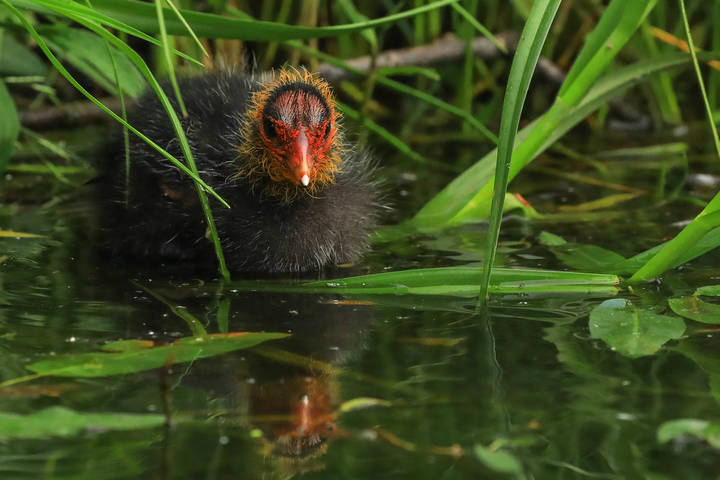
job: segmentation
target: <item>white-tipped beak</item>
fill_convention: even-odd
[[[309,178],[307,174],[304,174],[301,178],[301,182],[303,186],[308,186],[309,184]]]

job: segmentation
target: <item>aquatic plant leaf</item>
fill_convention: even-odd
[[[595,245],[571,243],[566,241],[561,237],[544,231],[539,235],[539,242],[549,248],[552,253],[560,260],[567,265],[575,269],[593,272],[614,272],[615,267],[626,260],[624,257],[614,252]]]
[[[0,440],[6,441],[12,439],[41,439],[51,437],[67,437],[76,435],[85,431],[128,430],[135,430],[151,428],[164,424],[165,419],[163,415],[155,414],[101,413],[82,413],[60,406],[44,409],[28,415],[0,412]]]
[[[487,295],[499,237],[504,203],[515,142],[521,115],[531,79],[549,30],[560,4],[560,0],[536,0],[525,23],[512,64],[504,97],[498,144],[492,201],[490,212],[490,224],[488,230],[488,239],[484,257],[483,272],[479,302],[484,302]],[[464,220],[465,206],[453,218]]]
[[[710,422],[698,419],[676,419],[662,424],[657,431],[657,436],[658,442],[663,443],[667,442],[681,436],[690,435],[704,440],[714,447],[720,448],[720,424]]]
[[[716,296],[720,296],[720,285],[709,285],[700,287],[696,290],[695,295]]]
[[[294,284],[284,284],[268,282],[232,282],[231,288],[247,290],[298,292],[329,292],[347,294],[396,295],[402,294],[459,296],[472,297],[479,295],[482,271],[474,267],[446,267],[442,268],[416,269]],[[544,270],[497,268],[492,273],[489,291],[493,293],[568,292],[580,292],[606,294],[616,292],[619,278],[613,275],[589,273],[548,271]]]
[[[494,471],[505,473],[520,473],[522,470],[522,466],[518,460],[513,455],[506,451],[501,449],[496,450],[492,450],[481,445],[475,445],[474,450],[475,456],[487,467]]]
[[[669,340],[680,338],[685,330],[685,323],[679,318],[658,314],[650,310],[634,306],[628,299],[611,299],[603,302],[591,311],[589,325],[592,338],[601,339],[621,354],[633,358],[653,354],[664,344]]]
[[[198,37],[210,38],[239,39],[249,41],[281,41],[286,40],[330,37],[391,23],[445,6],[457,0],[438,0],[422,6],[384,17],[351,24],[316,27],[296,26],[264,21],[229,18],[214,14],[197,12],[182,9],[178,10]],[[16,7],[46,13],[50,10],[64,12],[73,12],[95,22],[112,25],[114,20],[128,25],[148,34],[159,34],[159,27],[156,20],[155,7],[150,3],[128,0],[120,2],[116,0],[92,0],[93,9],[78,3],[59,0],[12,0]],[[168,35],[189,36],[188,30],[171,9],[166,8],[167,30]]]
[[[609,73],[598,81],[578,105],[571,108],[563,115],[558,117],[550,135],[545,142],[532,152],[533,157],[539,155],[592,112],[611,99],[621,94],[629,87],[640,82],[650,75],[663,70],[688,63],[688,57],[680,54],[670,54],[647,59]],[[448,226],[450,220],[478,193],[478,186],[487,183],[494,173],[497,152],[496,148],[481,159],[456,178],[422,207],[413,218],[402,225],[405,235],[413,228],[420,231],[441,229]],[[518,132],[515,148],[525,140],[540,123],[536,120]],[[487,215],[475,215],[479,219],[487,219]],[[394,230],[391,226],[384,230]],[[389,231],[386,236],[392,237]]]
[[[702,300],[695,296],[688,296],[679,298],[672,298],[668,300],[669,306],[676,314],[695,321],[708,324],[720,324],[720,305],[713,304]]]
[[[55,52],[100,85],[107,91],[113,94],[117,94],[117,87],[111,62],[106,45],[101,37],[86,30],[61,26],[42,26],[38,31]],[[109,47],[113,58],[117,65],[117,72],[120,85],[124,92],[134,97],[139,96],[145,89],[147,85],[142,75],[128,58],[113,47]]]
[[[229,334],[214,334],[203,337],[186,337],[176,341],[171,344],[149,348],[135,348],[139,345],[132,343],[114,343],[124,349],[118,352],[101,352],[62,356],[29,364],[28,369],[38,374],[69,377],[98,377],[139,372],[177,363],[181,363],[214,356],[254,346],[265,341],[287,337],[289,334],[275,333],[234,332]]]
[[[40,76],[44,77],[47,73],[47,68],[37,55],[24,45],[20,44],[10,35],[2,35],[2,40],[0,43],[0,76]]]
[[[0,110],[0,171],[4,170],[13,151],[14,145],[19,133],[20,127],[19,119],[15,105],[4,83],[0,78],[0,105],[4,106]]]

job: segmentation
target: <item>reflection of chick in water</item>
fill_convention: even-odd
[[[316,457],[326,451],[328,440],[337,434],[337,428],[335,424],[335,410],[338,400],[336,379],[330,376],[315,377],[299,375],[294,377],[286,377],[279,381],[260,384],[250,392],[251,425],[263,431],[267,442],[264,446],[263,453],[275,456],[295,459]]]
[[[230,354],[196,363],[182,384],[210,392],[214,404],[221,406],[233,416],[240,415],[240,421],[261,438],[258,442],[261,455],[273,458],[274,469],[285,474],[316,470],[323,467],[318,457],[327,450],[327,442],[338,435],[334,414],[341,402],[339,378],[332,371],[362,351],[365,335],[372,324],[371,306],[344,304],[336,298],[313,295],[255,293],[233,295],[230,309],[229,330],[247,331],[290,332],[291,336],[285,339],[266,343],[250,350]],[[182,305],[190,306],[186,298]]]

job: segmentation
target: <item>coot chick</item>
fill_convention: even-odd
[[[298,272],[320,270],[325,266],[355,261],[367,246],[368,232],[374,227],[379,209],[377,185],[371,180],[372,163],[367,153],[352,148],[344,142],[331,90],[326,82],[305,70],[284,69],[271,78],[227,72],[185,78],[178,81],[188,115],[180,118],[202,179],[230,204],[230,210],[210,197],[212,211],[229,269],[250,272]],[[109,142],[99,162],[98,190],[103,210],[101,221],[108,236],[108,245],[114,255],[146,258],[212,259],[213,249],[193,181],[140,139],[131,134],[129,151],[131,162],[127,196],[123,141],[119,135]],[[142,95],[127,114],[130,123],[177,158],[184,159],[166,112],[152,92]],[[175,97],[166,86],[169,98]]]

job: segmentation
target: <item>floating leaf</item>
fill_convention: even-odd
[[[497,450],[492,450],[481,445],[476,445],[474,448],[474,452],[477,458],[486,466],[492,470],[504,473],[518,473],[522,472],[522,466],[518,460],[513,455],[506,451],[501,449]]]
[[[590,330],[592,337],[601,339],[622,354],[631,357],[638,357],[655,353],[659,348],[669,340],[679,338],[685,332],[685,325],[682,319],[658,314],[646,309],[635,307],[628,299],[611,299],[603,302],[592,310],[590,316]]]
[[[214,334],[203,337],[188,337],[180,339],[171,344],[149,348],[140,348],[138,343],[118,342],[111,344],[119,347],[122,351],[105,353],[101,352],[62,356],[34,363],[26,367],[31,371],[45,375],[80,377],[97,377],[140,372],[167,365],[191,361],[251,347],[268,340],[283,338],[289,335],[281,333],[264,333],[237,332],[228,334]]]
[[[39,439],[56,436],[63,437],[73,436],[84,431],[117,430],[134,430],[152,428],[163,424],[165,420],[164,415],[152,414],[98,413],[81,413],[62,407],[51,407],[29,415],[24,415],[0,412],[0,440],[17,439]]]
[[[688,435],[694,436],[704,440],[714,447],[720,448],[720,424],[712,423],[704,420],[696,419],[678,419],[663,423],[658,429],[657,434],[657,438],[660,443],[664,443],[681,436]]]
[[[624,257],[614,252],[595,245],[591,245],[572,243],[566,242],[563,238],[548,232],[541,232],[539,239],[540,243],[548,247],[557,258],[570,267],[579,270],[603,272],[614,271],[613,268],[619,264],[626,261]]]
[[[676,314],[695,321],[708,324],[720,324],[720,305],[713,304],[702,300],[695,296],[689,296],[678,298],[672,298],[668,300],[669,306]]]

